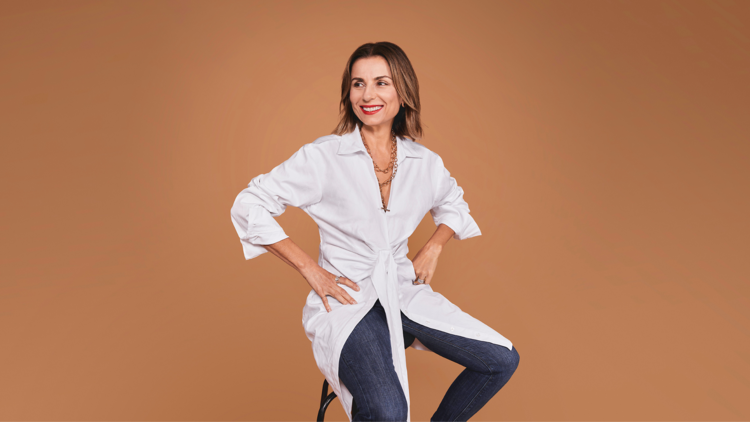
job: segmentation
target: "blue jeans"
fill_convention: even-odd
[[[449,388],[430,421],[466,421],[476,413],[507,383],[519,364],[519,355],[515,346],[510,351],[506,347],[487,342],[461,337],[426,327],[411,320],[401,312],[405,341],[408,346],[416,338],[433,352],[465,367]],[[339,376],[354,398],[353,409],[353,421],[405,421],[408,409],[406,399],[393,365],[389,333],[385,312],[378,299],[373,307],[357,325],[343,347],[339,364]]]

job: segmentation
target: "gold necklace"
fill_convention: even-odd
[[[386,208],[383,192],[383,187],[391,183],[396,174],[398,165],[397,162],[397,143],[395,133],[391,131],[392,139],[391,161],[386,169],[380,169],[375,162],[374,158],[373,158],[368,145],[364,138],[362,131],[360,131],[360,135],[369,155],[371,156],[375,171],[379,171],[385,173],[392,168],[393,170],[390,178],[384,182],[378,182],[381,196],[382,208],[384,212],[391,211]]]

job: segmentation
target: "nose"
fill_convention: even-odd
[[[373,85],[368,84],[365,88],[363,95],[363,101],[368,102],[376,98],[375,89]]]

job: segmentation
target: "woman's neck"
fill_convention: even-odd
[[[363,135],[371,151],[378,151],[386,154],[390,154],[392,141],[391,134],[391,121],[390,123],[376,126],[361,125],[360,131]]]

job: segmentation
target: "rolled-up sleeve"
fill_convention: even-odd
[[[245,259],[249,260],[269,251],[262,246],[275,243],[289,237],[274,218],[282,215],[287,206],[304,207],[319,202],[322,198],[322,186],[320,175],[321,157],[315,144],[306,144],[297,151],[287,160],[275,167],[270,172],[256,176],[237,196],[231,209],[231,219],[242,244]]]
[[[434,172],[436,188],[433,206],[430,211],[433,219],[436,225],[445,224],[455,232],[453,238],[460,240],[481,235],[481,231],[473,218],[470,214],[469,206],[463,198],[464,191],[457,183],[455,179],[445,167],[441,157],[436,156],[436,164]]]

